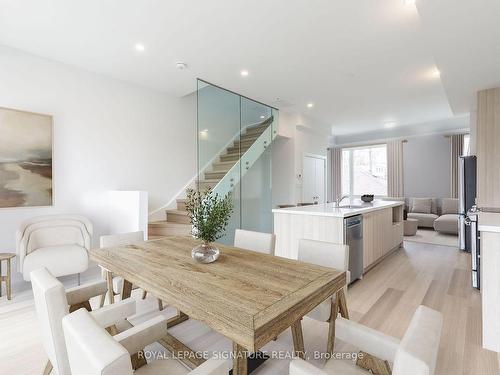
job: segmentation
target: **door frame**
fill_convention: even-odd
[[[321,159],[324,160],[324,180],[323,193],[325,204],[327,201],[327,196],[326,198],[327,190],[327,156],[316,154],[311,153],[303,152],[302,159],[302,186],[301,197],[303,202],[305,202],[304,193],[304,158],[308,157],[317,159]]]

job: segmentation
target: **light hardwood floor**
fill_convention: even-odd
[[[470,256],[452,247],[407,242],[405,246],[371,270],[364,278],[350,287],[348,291],[348,302],[351,318],[376,329],[398,337],[402,336],[416,307],[423,304],[441,311],[444,316],[444,326],[436,374],[443,375],[477,374],[500,375],[500,355],[481,348],[481,302],[479,292],[470,288]],[[31,295],[28,291],[14,295],[14,300],[7,302],[4,296],[0,301],[0,374],[40,374],[46,357],[41,346]],[[171,333],[196,350],[231,350],[231,342],[197,321],[188,321],[171,329]],[[305,347],[308,352],[325,349],[328,326],[304,318],[303,325]],[[138,301],[138,314],[132,323],[138,322],[159,314],[155,298],[149,295],[145,302],[140,300],[140,290],[134,296]],[[268,360],[255,374],[287,374],[288,360]],[[264,350],[292,350],[291,334],[289,329],[274,342],[267,344]],[[167,308],[161,314],[172,315],[174,310]],[[310,360],[316,365],[322,365],[320,360]],[[151,346],[151,350],[161,350],[160,346]]]

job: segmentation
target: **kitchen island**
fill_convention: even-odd
[[[350,262],[361,261],[364,273],[393,251],[399,248],[403,241],[403,217],[404,201],[393,201],[375,200],[370,203],[365,203],[359,200],[355,200],[347,204],[336,207],[334,203],[321,204],[308,206],[279,209],[274,209],[274,232],[276,236],[276,255],[293,259],[297,259],[298,251],[298,244],[300,239],[308,239],[343,244],[349,244],[347,232],[346,219],[356,217],[362,219],[362,251],[358,255],[350,253]]]

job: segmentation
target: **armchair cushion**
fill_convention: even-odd
[[[146,346],[151,344],[159,340],[167,335],[167,319],[163,316],[157,316],[143,323],[137,325],[125,331],[114,336],[114,339],[127,349],[130,354],[134,354],[140,351]]]
[[[44,267],[48,269],[51,274],[56,277],[83,272],[88,268],[88,254],[86,249],[78,245],[61,245],[59,246],[55,246],[40,248],[26,255],[24,261],[22,272],[25,281],[30,281],[30,275],[31,271]]]
[[[102,280],[68,289],[66,291],[66,296],[68,305],[73,305],[87,301],[91,298],[105,294],[107,291],[107,285],[106,281]]]
[[[106,328],[112,325],[123,325],[122,329],[117,326],[118,331],[121,332],[132,327],[130,323],[124,325],[120,323],[136,313],[136,304],[135,300],[131,299],[125,299],[125,300],[117,302],[113,304],[105,306],[97,310],[91,312],[92,317],[94,318],[101,327]]]

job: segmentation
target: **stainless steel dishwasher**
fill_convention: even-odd
[[[351,283],[356,280],[362,278],[363,272],[363,220],[362,215],[355,215],[344,219],[344,243],[349,246],[349,264],[348,268],[350,272],[350,281]]]

